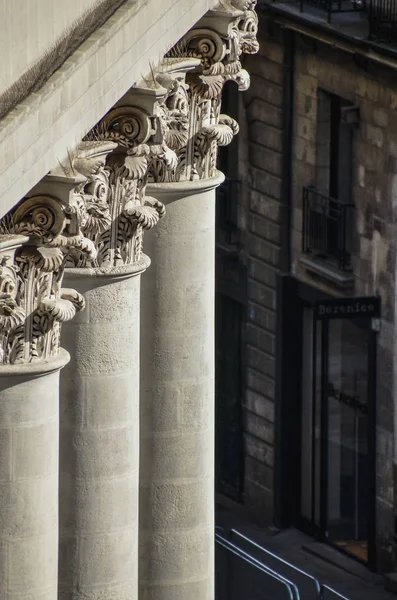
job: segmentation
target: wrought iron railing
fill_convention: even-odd
[[[368,23],[368,28],[363,38],[379,42],[389,44],[397,44],[397,0],[272,0],[278,2],[291,3],[299,6],[301,12],[305,12],[305,7],[310,6],[318,9],[326,13],[328,23],[331,23],[333,15],[337,13],[362,13]]]
[[[315,258],[319,258],[335,265],[342,271],[349,271],[351,267],[351,246],[353,215],[354,205],[344,203],[324,195],[311,186],[305,186],[303,190],[303,233],[302,248],[303,252]]]
[[[363,9],[363,2],[360,0],[300,0],[300,7],[301,13],[304,9],[305,3],[325,11],[327,14],[327,18],[328,22],[331,22],[332,14],[336,13],[349,12],[354,12],[359,11]]]
[[[369,25],[369,39],[389,43],[397,43],[397,4],[396,0],[365,0],[364,3],[368,13]]]

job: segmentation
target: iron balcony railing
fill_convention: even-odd
[[[354,12],[359,11],[363,9],[363,2],[360,0],[300,0],[300,7],[301,13],[304,9],[304,5],[308,4],[322,10],[326,11],[327,17],[328,22],[331,22],[332,15],[333,13],[350,12]]]
[[[397,4],[396,0],[365,0],[364,5],[367,9],[369,24],[369,39],[382,42],[391,43],[397,43]]]
[[[332,15],[338,13],[361,13],[368,22],[368,29],[364,37],[377,42],[393,44],[397,44],[397,0],[272,0],[282,2],[293,3],[300,7],[302,13],[308,5],[325,12],[327,16],[328,23],[331,23]]]
[[[336,266],[340,270],[345,272],[351,270],[351,242],[354,205],[341,202],[319,192],[313,187],[306,185],[303,189],[303,230],[302,249],[305,254],[321,259]]]

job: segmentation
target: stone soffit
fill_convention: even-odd
[[[162,0],[160,8],[157,0],[128,0],[116,13],[79,48],[49,80],[39,92],[31,95],[0,122],[0,216],[6,214],[54,166],[54,162],[63,160],[69,148],[73,148],[82,138],[127,91],[131,86],[150,70],[150,65],[157,62],[167,49],[175,45],[200,18],[217,4],[216,0]]]

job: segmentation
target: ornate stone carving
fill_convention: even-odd
[[[53,173],[61,173],[68,176],[81,176],[81,182],[75,188],[73,200],[77,208],[81,230],[85,239],[87,239],[94,249],[92,254],[82,251],[79,247],[74,248],[68,253],[66,266],[75,266],[80,267],[97,266],[98,262],[98,245],[101,235],[111,227],[111,216],[109,192],[109,174],[105,168],[106,156],[116,148],[117,144],[110,141],[91,140],[80,143],[68,156],[68,160],[64,161]]]
[[[175,48],[171,50],[167,57],[168,63],[164,63],[159,67],[167,72],[156,75],[156,79],[168,91],[163,104],[169,129],[169,144],[178,156],[178,165],[176,170],[164,170],[157,164],[151,173],[152,180],[158,182],[203,179],[215,176],[218,147],[230,143],[233,137],[238,131],[238,124],[228,116],[221,114],[221,94],[226,81],[234,81],[242,91],[249,87],[249,75],[242,65],[240,60],[242,53],[255,53],[258,49],[257,39],[258,20],[255,10],[256,0],[222,0],[216,8],[206,14],[196,27],[187,33]],[[181,67],[176,77],[174,71],[184,61],[185,77],[181,77]],[[199,61],[193,67],[186,64],[186,59]]]
[[[15,330],[19,328],[25,321],[25,311],[23,307],[19,305],[17,301],[18,287],[18,270],[14,261],[16,249],[20,247],[22,243],[26,242],[28,238],[21,236],[2,234],[0,236],[0,364],[4,364],[9,354],[8,349],[8,340],[12,338]]]
[[[167,144],[168,129],[165,110],[160,101],[164,98],[166,90],[160,88],[152,89],[134,88],[104,117],[81,145],[73,164],[82,173],[82,167],[77,165],[85,161],[81,151],[84,149],[87,155],[95,151],[95,144],[102,144],[103,156],[107,159],[91,173],[87,182],[78,194],[82,212],[84,216],[82,228],[86,236],[93,241],[97,250],[97,256],[89,265],[108,269],[133,264],[141,259],[143,231],[152,228],[165,213],[165,207],[154,198],[146,198],[145,193],[149,170],[153,163],[161,163],[164,169],[176,170],[177,164],[177,155]],[[75,252],[72,256],[75,267],[88,266]]]
[[[53,357],[59,353],[60,323],[70,320],[76,312],[84,308],[84,298],[75,291],[62,288],[62,280],[68,252],[78,250],[86,253],[91,257],[95,255],[95,250],[90,240],[84,238],[80,230],[80,211],[71,193],[76,181],[65,178],[47,176],[35,189],[32,195],[20,202],[13,211],[1,220],[0,229],[3,233],[0,237],[0,363],[5,364],[28,363]],[[61,198],[48,195],[48,190],[61,188]]]
[[[190,146],[191,126],[191,107],[189,86],[186,82],[186,73],[200,65],[200,60],[192,58],[167,57],[159,66],[159,71],[154,76],[154,85],[163,90],[163,97],[159,107],[162,114],[162,121],[165,125],[164,130],[164,138],[165,142],[175,155],[176,160],[173,165],[167,164],[160,158],[154,157],[151,163],[149,179],[156,182],[177,181],[184,177],[186,148]]]

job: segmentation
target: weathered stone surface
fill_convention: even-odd
[[[176,597],[182,597],[182,589],[189,596],[209,600],[213,583],[213,499],[214,321],[214,262],[215,188],[223,179],[218,179],[197,182],[156,184],[149,187],[150,193],[166,204],[167,214],[157,228],[146,236],[146,249],[152,258],[152,264],[142,283],[141,368],[140,557],[140,591],[151,598],[168,599],[170,584]],[[173,329],[169,323],[179,323]]]
[[[58,513],[58,458],[59,436],[59,370],[70,360],[67,352],[61,351],[57,356],[36,364],[18,365],[0,365],[0,447],[2,459],[0,465],[0,501],[1,505],[0,526],[0,596],[4,598],[29,600],[32,596],[52,600],[57,599]]]
[[[354,163],[352,199],[355,205],[353,251],[354,295],[380,294],[382,299],[382,316],[381,331],[378,335],[377,409],[378,469],[377,494],[377,512],[380,516],[378,545],[382,564],[387,564],[391,546],[387,533],[393,529],[395,486],[392,465],[397,461],[392,450],[395,386],[395,344],[394,340],[395,322],[395,274],[397,195],[396,163],[397,149],[395,108],[397,93],[396,83],[380,68],[370,67],[366,73],[357,66],[351,56],[331,48],[318,47],[315,52],[296,37],[296,48],[294,60],[294,127],[290,232],[292,272],[299,279],[331,295],[342,293],[327,281],[316,279],[300,264],[302,249],[302,187],[308,185],[315,185],[318,89],[327,90],[357,105],[360,110],[360,123],[353,129]],[[262,419],[274,420],[274,403],[275,393],[274,368],[276,339],[268,335],[274,333],[278,308],[275,296],[276,275],[280,268],[282,232],[288,210],[281,203],[281,185],[282,125],[279,102],[282,97],[281,65],[284,48],[279,36],[277,25],[273,22],[268,34],[260,38],[260,55],[245,62],[255,74],[250,91],[245,98],[248,122],[246,133],[248,148],[246,161],[241,167],[239,175],[243,181],[241,207],[244,212],[244,248],[248,257],[249,291],[246,356],[248,364],[244,409]],[[264,433],[259,422],[248,416],[245,421],[247,429],[245,504],[255,512],[266,512],[270,521],[272,514],[272,480],[266,471],[269,456],[263,444]],[[279,92],[276,102],[275,89]]]
[[[108,597],[137,598],[139,424],[139,351],[140,274],[150,263],[144,258],[139,264],[108,272],[86,268],[66,270],[66,280],[79,288],[86,301],[86,311],[72,324],[64,329],[62,342],[72,355],[71,363],[61,380],[60,485],[60,501],[59,592],[61,597],[94,598],[101,588],[106,588]]]
[[[89,131],[120,98],[134,82],[150,71],[150,66],[157,62],[166,50],[174,45],[204,14],[216,4],[216,0],[167,0],[159,6],[157,0],[142,3],[128,2],[81,46],[37,93],[31,95],[11,114],[2,120],[0,131],[0,215],[6,214],[59,160],[66,158],[69,149]],[[69,25],[95,2],[90,0],[82,4],[76,0],[54,8],[54,2],[45,0],[37,13],[35,5],[27,4],[24,11],[16,4],[11,7],[0,5],[0,43],[8,58],[4,65],[5,72],[4,85],[13,84],[18,76],[31,66],[33,61],[47,51],[52,51],[51,42],[65,31]],[[19,36],[23,43],[14,52],[9,50],[15,47],[14,22],[18,25]],[[140,33],[132,36],[131,31]]]

